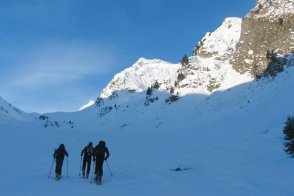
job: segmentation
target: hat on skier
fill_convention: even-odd
[[[88,144],[92,146],[94,144],[92,142],[88,142],[90,143]]]
[[[105,144],[105,140],[104,142],[103,140],[99,142],[100,147],[101,146],[105,146],[106,142]]]

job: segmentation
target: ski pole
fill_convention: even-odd
[[[80,164],[79,177],[81,174],[81,169],[82,159],[82,155],[81,157]]]
[[[48,177],[49,178],[50,178],[51,172],[54,164],[55,158],[56,157],[54,157],[50,170]]]
[[[67,179],[68,177],[68,156],[67,158]]]
[[[109,166],[107,160],[105,160],[106,163],[111,176],[113,176]]]
[[[93,165],[92,170],[91,179],[90,183],[94,182],[93,181],[93,177],[94,171],[95,161],[93,161]]]

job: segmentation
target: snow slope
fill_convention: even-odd
[[[38,115],[39,114],[34,113],[30,114],[26,113],[19,109],[13,106],[2,98],[1,96],[0,98],[0,124],[14,123],[17,121],[34,121]]]
[[[288,115],[293,115],[294,103],[289,97],[293,97],[292,85],[294,81],[294,67],[290,67],[273,79],[264,79],[242,84],[223,91],[218,91],[209,96],[198,94],[186,96],[171,104],[166,104],[164,100],[167,95],[162,92],[153,92],[152,96],[158,96],[159,100],[147,106],[144,105],[145,93],[120,92],[117,96],[107,100],[103,103],[101,109],[105,106],[117,104],[117,108],[100,117],[96,105],[76,113],[64,113],[48,114],[49,117],[73,119],[76,123],[74,128],[64,126],[56,127],[40,128],[40,124],[28,122],[20,125],[0,125],[0,153],[4,155],[0,165],[0,187],[2,195],[77,195],[90,194],[113,195],[293,195],[293,159],[289,158],[283,150],[283,138],[282,129]],[[112,178],[105,164],[104,186],[97,186],[79,177],[80,152],[83,146],[92,140],[96,145],[101,138],[105,140],[110,151],[111,155],[108,162],[113,174]],[[47,179],[53,159],[52,155],[53,151],[60,143],[64,143],[70,155],[68,161],[68,176],[57,182],[51,178]],[[188,169],[183,171],[170,171],[179,167]],[[66,163],[65,159],[63,174],[66,176]]]

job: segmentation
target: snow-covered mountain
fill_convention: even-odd
[[[156,59],[152,60],[148,60],[144,58],[140,58],[133,66],[124,70],[120,73],[116,74],[110,83],[103,90],[100,96],[102,98],[106,98],[113,94],[113,92],[118,91],[128,91],[141,92],[145,90],[149,87],[153,85],[157,81],[160,85],[160,90],[168,91],[173,85],[176,79],[176,72],[179,68],[181,64],[173,64],[160,60]]]
[[[227,18],[219,28],[215,32],[207,33],[203,39],[199,42],[193,51],[193,55],[189,59],[189,63],[185,64],[181,63],[177,64],[168,63],[158,59],[150,60],[141,58],[132,66],[117,74],[101,93],[100,98],[106,98],[116,91],[130,91],[141,92],[152,86],[157,82],[161,91],[170,92],[172,88],[175,94],[184,95],[195,93],[200,93],[209,94],[218,89],[225,89],[254,79],[248,75],[241,75],[235,71],[230,63],[231,60],[235,51],[237,42],[239,41],[241,29],[241,18]]]
[[[294,55],[289,49],[293,44],[288,25],[294,21],[283,18],[282,25],[267,17],[267,12],[280,13],[280,7],[292,5],[292,0],[277,0],[269,1],[259,0],[256,7],[242,20],[237,18],[227,18],[216,31],[206,34],[193,50],[193,55],[177,64],[169,63],[158,59],[152,60],[141,58],[133,65],[114,76],[113,80],[104,88],[94,105],[87,107],[80,111],[66,113],[62,112],[43,114],[28,123],[3,123],[2,119],[22,119],[23,115],[31,117],[0,99],[0,152],[6,159],[0,162],[0,176],[0,187],[3,195],[81,195],[85,194],[118,195],[271,195],[293,195],[294,164],[284,151],[283,127],[288,116],[294,116],[293,88],[294,78]],[[80,151],[90,140],[97,144],[101,140],[105,140],[111,155],[108,160],[113,176],[109,172],[108,167],[104,167],[103,185],[98,187],[78,177],[81,160]],[[57,183],[47,177],[54,160],[52,156],[53,151],[60,143],[64,143],[70,155],[64,164],[63,175],[68,177]],[[273,51],[267,54],[266,49],[277,44],[286,50]],[[258,66],[254,62],[259,62],[261,72],[256,79],[251,68]],[[294,11],[289,8],[285,17],[292,17]],[[237,62],[246,63],[242,65]]]

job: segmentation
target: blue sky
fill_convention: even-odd
[[[193,48],[206,32],[215,30],[226,17],[244,17],[255,4],[255,0],[216,0],[204,1],[188,0],[174,1],[152,0],[52,0],[45,1],[41,0],[10,0],[4,1],[0,0],[0,96],[21,109],[28,112],[74,111],[91,99],[95,100],[99,95],[102,89],[108,84],[115,74],[132,65],[138,58],[142,57],[151,59],[156,58],[175,63],[179,61],[184,54],[191,55]]]

